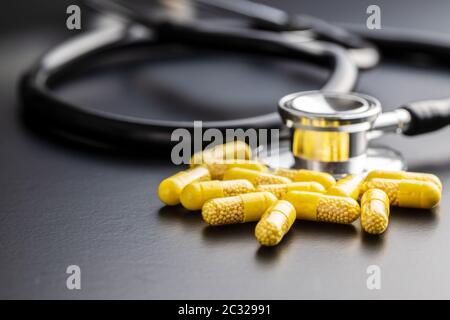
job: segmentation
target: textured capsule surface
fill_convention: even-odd
[[[381,234],[387,229],[389,220],[389,199],[386,193],[380,189],[368,189],[363,195],[361,201],[361,225],[364,230],[368,233],[373,234]]]
[[[441,191],[435,183],[427,181],[418,180],[396,179],[390,179],[374,178],[365,182],[362,187],[362,191],[364,192],[370,189],[381,189],[387,194],[391,205],[395,206],[413,208],[429,209],[435,206],[439,203],[441,196]]]
[[[326,190],[336,183],[336,181],[334,177],[328,173],[310,170],[302,169],[298,170],[294,169],[284,169],[280,168],[275,171],[275,174],[281,176],[286,177],[290,179],[295,182],[305,182],[314,181],[319,183],[323,185]]]
[[[287,201],[280,200],[275,203],[265,212],[255,229],[255,236],[262,246],[273,246],[278,244],[291,227],[296,217],[295,209],[292,204]]]
[[[314,181],[308,182],[296,182],[285,184],[273,184],[261,185],[257,186],[256,191],[267,191],[273,193],[278,199],[282,199],[285,194],[290,191],[305,191],[321,193],[325,193],[325,188],[320,184]]]
[[[276,175],[264,172],[260,172],[241,168],[231,168],[224,173],[223,179],[226,180],[245,179],[249,180],[252,184],[256,186],[264,184],[283,184],[292,182],[290,179]]]
[[[398,171],[377,170],[373,170],[367,175],[366,180],[367,181],[377,178],[388,179],[397,179],[418,180],[431,182],[436,184],[441,191],[442,189],[442,183],[436,175],[432,174],[416,172]]]
[[[235,159],[233,160],[215,160],[209,163],[205,163],[205,165],[208,169],[211,175],[211,179],[223,179],[223,175],[228,169],[235,168],[240,168],[257,171],[262,172],[267,172],[268,170],[267,166],[258,161],[250,160]]]
[[[348,197],[343,197],[333,196],[309,192],[297,191],[291,191],[286,194],[283,199],[290,202],[295,207],[297,219],[328,222],[345,224],[349,224],[355,221],[360,215],[360,207],[357,201]]]
[[[245,142],[239,141],[232,141],[224,144],[218,145],[204,150],[196,153],[192,156],[190,162],[191,166],[212,162],[216,160],[229,160],[240,159],[247,160],[251,159],[252,154],[251,149]]]
[[[336,184],[332,186],[327,190],[327,194],[330,195],[346,197],[350,197],[356,200],[359,198],[361,188],[363,183],[365,179],[364,175],[347,175],[347,176],[339,180]]]
[[[195,182],[188,185],[184,188],[180,197],[181,203],[187,210],[197,210],[201,209],[204,203],[210,199],[234,196],[255,191],[254,186],[247,180],[235,180],[223,181],[213,180],[211,181]]]
[[[221,225],[241,223],[245,222],[258,221],[264,213],[277,199],[274,195],[268,192],[254,192],[231,197],[212,199],[205,203],[202,208],[202,216],[204,221],[209,224],[214,226]]]
[[[193,182],[198,181],[205,181],[210,180],[210,173],[206,168],[202,166],[191,168],[185,171],[182,171],[162,181],[159,186],[158,191],[158,195],[161,201],[167,205],[176,205],[180,203],[180,197],[181,193],[185,186]]]

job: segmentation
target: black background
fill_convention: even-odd
[[[208,228],[196,213],[188,213],[178,208],[164,208],[155,195],[159,181],[180,169],[170,164],[169,152],[149,158],[138,157],[122,152],[112,154],[37,134],[26,127],[19,117],[16,87],[19,76],[38,56],[62,40],[77,33],[65,29],[66,7],[73,1],[2,1],[0,17],[0,147],[0,298],[174,298],[178,299],[241,298],[450,298],[449,209],[448,191],[450,171],[449,129],[415,138],[392,136],[383,138],[382,142],[402,151],[411,170],[437,173],[445,184],[441,206],[432,212],[393,209],[388,231],[380,238],[366,237],[358,226],[343,226],[298,222],[279,247],[261,249],[253,236],[254,223],[218,228]],[[134,114],[197,119],[216,101],[216,108],[206,116],[222,118],[271,111],[279,97],[289,92],[317,87],[327,74],[318,69],[313,78],[300,74],[301,68],[285,61],[269,61],[210,52],[199,52],[179,62],[127,67],[116,72],[101,72],[93,78],[79,77],[58,90],[67,99]],[[448,1],[315,1],[276,1],[278,7],[313,15],[335,22],[365,23],[367,5],[378,4],[382,11],[382,25],[445,32],[450,30]],[[409,66],[386,61],[381,67],[363,74],[357,90],[379,97],[387,110],[408,100],[450,96],[450,72],[423,64]],[[153,85],[179,90],[193,101],[203,103],[194,110],[183,108],[172,109],[174,96],[159,96]],[[366,288],[366,267],[372,264],[380,265],[382,272],[382,290],[372,292]],[[82,272],[82,290],[67,290],[65,269],[70,264],[80,265]]]

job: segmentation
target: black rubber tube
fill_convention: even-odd
[[[57,50],[64,52],[71,51],[73,56],[64,63],[51,63],[56,50],[49,52],[31,69],[22,78],[19,88],[19,94],[22,102],[24,114],[28,120],[44,128],[66,133],[72,137],[79,136],[82,141],[91,140],[97,143],[141,148],[150,144],[169,145],[173,129],[182,128],[192,131],[194,127],[193,122],[181,121],[167,121],[137,118],[101,111],[67,103],[54,95],[49,86],[60,74],[68,75],[73,68],[79,69],[83,64],[109,52],[135,45],[124,30],[118,30],[116,35],[112,34],[110,42],[104,41],[96,47],[95,38],[89,50],[81,51],[86,45],[82,43],[91,35],[84,34],[59,46]],[[293,44],[278,37],[272,32],[253,30],[249,32],[239,29],[222,28],[200,25],[183,28],[177,25],[161,24],[157,30],[157,37],[146,41],[138,39],[140,45],[154,45],[158,43],[177,42],[193,45],[214,45],[240,51],[254,52],[307,60],[320,65],[329,65],[332,70],[331,76],[323,88],[330,91],[345,92],[352,90],[357,80],[357,69],[343,48],[333,44],[314,42],[302,44]],[[265,115],[226,121],[203,122],[203,129],[214,128],[221,130],[232,128],[246,129],[251,128],[281,128],[282,124],[277,111]],[[74,48],[81,48],[79,55],[73,53]]]

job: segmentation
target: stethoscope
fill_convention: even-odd
[[[91,0],[86,3],[100,11],[115,16],[120,22],[84,33],[59,45],[43,56],[22,78],[20,93],[27,118],[53,130],[78,139],[95,143],[139,148],[170,143],[172,131],[179,128],[194,129],[193,122],[154,120],[126,116],[67,103],[52,93],[52,86],[61,77],[112,52],[132,49],[139,46],[153,46],[165,43],[176,43],[227,48],[242,52],[255,52],[296,59],[331,68],[332,73],[319,91],[299,92],[284,97],[280,100],[277,112],[259,116],[228,121],[203,122],[203,128],[232,129],[260,129],[281,128],[290,138],[276,159],[261,152],[261,160],[272,166],[305,168],[329,172],[338,175],[361,172],[380,167],[398,170],[405,168],[406,162],[396,150],[370,147],[370,141],[386,132],[395,132],[407,135],[416,135],[436,130],[450,123],[450,99],[416,102],[383,114],[380,102],[373,97],[351,92],[356,84],[359,70],[371,68],[377,65],[379,58],[379,49],[387,53],[407,50],[411,54],[416,52],[433,55],[435,59],[450,59],[450,40],[441,38],[422,37],[403,32],[363,31],[352,32],[312,17],[301,15],[293,16],[277,9],[247,1],[205,0],[161,0],[151,14],[143,14],[141,10],[124,1],[114,0]],[[194,18],[198,8],[240,17],[234,22]]]

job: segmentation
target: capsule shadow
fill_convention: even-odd
[[[255,223],[242,223],[240,224],[236,224],[220,226],[207,226],[203,228],[202,234],[203,238],[207,241],[211,243],[223,243],[225,244],[231,241],[241,241],[245,239],[250,239],[251,241],[254,236]]]
[[[324,238],[332,240],[337,239],[341,240],[344,239],[353,239],[356,237],[357,231],[354,225],[350,224],[340,224],[320,222],[302,220],[298,220],[293,227],[294,231],[299,237],[308,238]]]
[[[409,208],[391,207],[391,210],[389,218],[391,224],[398,224],[404,226],[410,226],[425,225],[428,227],[432,226],[437,226],[439,218],[439,207],[434,208],[430,209],[419,209]]]
[[[362,231],[362,237],[361,241],[362,243],[362,247],[366,250],[372,252],[378,252],[382,250],[383,249],[386,242],[387,233],[389,229],[383,233],[378,235],[372,234],[370,234],[364,231]]]
[[[177,206],[165,206],[161,207],[158,211],[158,217],[161,222],[166,222],[170,223],[177,222],[181,223],[187,226],[197,226],[203,224],[200,212],[198,211],[190,211],[186,209],[179,205]]]
[[[257,261],[263,264],[268,264],[273,262],[280,258],[285,251],[289,248],[294,237],[292,230],[286,234],[278,245],[269,247],[260,245],[256,251],[255,256]]]

